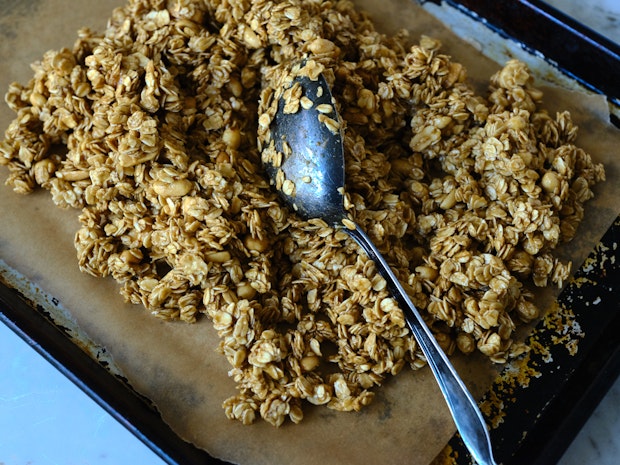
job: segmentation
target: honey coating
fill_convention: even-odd
[[[528,350],[512,338],[517,326],[540,316],[527,285],[563,285],[571,269],[552,255],[557,245],[573,238],[594,185],[604,179],[604,168],[574,143],[578,131],[567,112],[549,115],[542,106],[542,96],[524,63],[511,61],[489,78],[488,93],[479,96],[467,82],[465,68],[442,52],[440,42],[424,36],[415,44],[405,33],[385,37],[350,2],[209,0],[195,1],[133,0],[113,13],[103,34],[82,29],[73,48],[47,52],[34,66],[31,82],[11,85],[5,99],[16,115],[0,144],[0,163],[9,169],[8,185],[21,194],[45,187],[59,207],[78,209],[81,226],[75,236],[78,264],[84,272],[117,280],[122,296],[162,319],[192,322],[205,314],[220,335],[219,350],[227,357],[239,391],[222,405],[227,416],[249,425],[259,417],[274,425],[302,420],[304,402],[344,411],[360,409],[372,400],[374,389],[406,366],[420,369],[426,362],[374,265],[344,233],[317,220],[303,221],[282,205],[262,170],[262,157],[282,157],[257,142],[273,120],[273,84],[284,79],[289,62],[305,59],[328,80],[341,121],[329,117],[328,107],[321,114],[326,125],[344,131],[347,212],[380,248],[447,353],[480,351],[499,364]],[[310,105],[290,91],[290,111]],[[294,191],[282,178],[280,188]]]

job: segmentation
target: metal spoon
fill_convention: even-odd
[[[277,110],[265,137],[267,142],[272,141],[271,152],[279,153],[281,158],[271,156],[263,157],[265,168],[271,180],[278,188],[284,200],[303,218],[321,218],[329,224],[347,232],[376,264],[377,268],[388,284],[388,288],[404,313],[407,323],[420,346],[446,400],[457,428],[464,443],[475,460],[480,464],[491,465],[495,464],[486,424],[475,401],[411,301],[386,261],[362,229],[348,219],[344,207],[344,184],[345,179],[343,143],[341,130],[325,118],[337,123],[339,119],[329,87],[323,75],[319,74],[315,80],[301,74],[288,83],[302,88],[302,96],[307,97],[305,108],[301,105],[294,114],[285,109],[285,101],[281,97],[277,102]],[[312,107],[307,108],[310,100]]]

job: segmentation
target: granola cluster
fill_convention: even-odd
[[[264,173],[257,144],[257,131],[266,122],[257,111],[262,88],[270,86],[293,60],[312,59],[324,69],[342,119],[346,157],[348,211],[382,251],[446,351],[481,352],[500,363],[526,349],[512,340],[515,327],[540,315],[528,286],[562,285],[571,267],[553,257],[554,247],[573,238],[594,184],[604,179],[604,169],[573,143],[578,132],[567,112],[551,116],[541,106],[542,97],[525,65],[513,60],[490,78],[488,94],[479,96],[467,82],[464,68],[441,51],[439,42],[424,36],[414,45],[405,33],[388,37],[376,31],[371,21],[347,1],[285,0],[132,0],[114,12],[103,35],[82,29],[73,48],[47,52],[35,65],[31,82],[11,85],[6,100],[16,115],[0,144],[0,163],[9,169],[8,184],[21,194],[43,186],[58,206],[79,209],[81,226],[74,237],[80,269],[95,276],[113,276],[126,300],[144,306],[156,317],[194,322],[201,313],[207,316],[220,334],[219,350],[228,358],[239,393],[224,402],[225,415],[249,424],[259,417],[275,425],[303,420],[303,400],[338,410],[357,410],[371,401],[374,388],[407,365],[417,369],[426,363],[383,279],[347,234],[317,220],[303,221],[282,205]]]

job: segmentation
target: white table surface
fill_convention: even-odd
[[[0,465],[88,465],[121,464],[159,465],[164,462],[78,388],[4,325],[0,323]],[[617,465],[620,461],[620,380],[617,380],[561,459],[558,465]],[[620,44],[620,0],[549,0],[550,3]]]

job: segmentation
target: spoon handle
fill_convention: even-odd
[[[420,346],[446,400],[454,421],[464,443],[477,463],[481,465],[495,465],[489,435],[486,424],[476,403],[438,343],[388,264],[376,247],[359,226],[354,229],[344,228],[375,263],[397,302],[404,313],[407,323]]]

